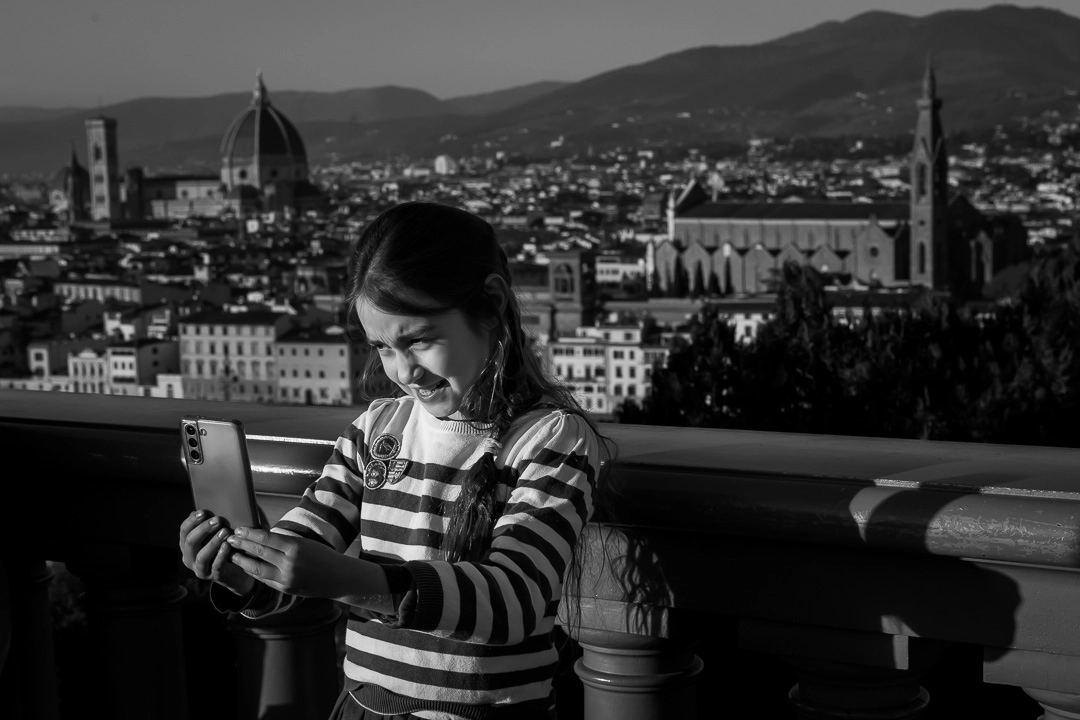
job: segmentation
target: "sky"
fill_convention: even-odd
[[[576,81],[612,69],[697,46],[756,44],[830,20],[842,21],[877,8],[919,17],[946,9],[976,9],[995,4],[982,0],[83,0],[0,0],[0,106],[85,107],[150,96],[196,96],[248,90],[261,67],[268,89],[326,91],[393,85],[422,89],[440,98],[492,91],[543,80]],[[1080,17],[1079,0],[1018,0],[1010,4],[1055,8]]]

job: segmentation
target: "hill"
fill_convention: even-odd
[[[421,91],[392,87],[327,93],[270,92],[273,102],[299,127],[313,163],[345,159],[383,157],[389,152],[423,156],[503,150],[538,153],[560,140],[563,152],[628,144],[657,147],[742,142],[753,136],[899,135],[910,131],[927,55],[933,55],[947,131],[990,126],[1051,108],[1075,112],[1080,90],[1080,18],[1055,10],[998,5],[981,10],[945,11],[917,17],[877,10],[754,45],[692,48],[600,74],[575,83],[538,83],[493,93],[441,100]],[[195,99],[140,99],[101,110],[120,121],[120,152],[123,163],[168,167],[216,163],[217,145],[229,122],[249,101],[246,92]],[[83,148],[81,113],[51,120],[6,123],[0,136],[0,172],[50,171],[65,163],[70,141]]]

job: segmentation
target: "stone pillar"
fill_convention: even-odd
[[[1080,656],[1028,650],[984,647],[983,682],[1019,687],[1042,706],[1044,710],[1041,720],[1080,720]]]
[[[798,675],[799,681],[788,694],[800,720],[913,720],[922,716],[929,702],[929,694],[919,683],[921,674],[899,670],[802,659],[788,659]]]
[[[286,717],[309,718],[323,718],[329,715],[340,689],[341,660],[336,645],[336,630],[342,612],[331,601],[307,599],[290,611],[255,620],[236,615],[230,618],[229,625],[236,641],[238,686],[238,720],[250,720]]]
[[[704,666],[702,660],[695,655],[691,644],[672,640],[610,631],[582,629],[577,633],[583,655],[575,665],[575,671],[584,685],[584,717],[590,720],[664,720],[671,718],[690,720],[697,717],[696,681]]]
[[[906,636],[742,618],[739,627],[739,640],[741,648],[782,656],[795,670],[799,681],[788,694],[799,720],[913,720],[922,716],[929,702],[929,695],[919,682],[923,672],[937,660],[948,643]]]
[[[1045,711],[1039,720],[1080,720],[1080,695],[1036,688],[1024,688],[1025,692],[1039,703]]]
[[[59,717],[51,618],[48,591],[53,574],[44,560],[19,558],[15,548],[7,548],[0,560],[7,583],[8,649],[6,660],[0,664],[0,714],[12,720],[54,720]],[[0,599],[0,606],[6,604]]]
[[[86,657],[86,671],[92,673],[102,692],[95,700],[104,715],[113,720],[137,720],[151,716],[163,720],[184,720],[188,717],[186,676],[180,603],[187,593],[177,580],[175,551],[137,546],[95,545],[78,550],[79,558],[68,563],[69,569],[83,580],[91,657]]]

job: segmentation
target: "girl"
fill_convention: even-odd
[[[546,376],[523,331],[507,260],[487,222],[465,211],[430,203],[406,203],[385,211],[363,232],[352,260],[348,301],[372,350],[365,382],[378,362],[401,396],[375,401],[344,433],[320,477],[271,531],[238,527],[231,533],[206,511],[196,511],[180,525],[183,562],[200,578],[215,581],[210,594],[218,608],[256,617],[288,608],[303,597],[334,598],[349,606],[344,688],[332,717],[344,719],[402,716],[422,718],[553,718],[552,680],[558,659],[551,635],[567,569],[575,566],[579,535],[592,514],[603,445],[595,427],[567,390]],[[363,549],[358,558],[345,553],[357,536]]]

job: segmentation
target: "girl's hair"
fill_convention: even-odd
[[[476,382],[464,395],[460,412],[472,423],[493,425],[492,438],[500,440],[517,417],[544,404],[572,411],[586,420],[601,440],[602,453],[607,454],[606,441],[569,390],[545,374],[539,355],[522,328],[520,305],[512,289],[509,262],[489,223],[467,211],[434,203],[406,202],[384,211],[366,228],[357,243],[349,271],[347,306],[350,322],[354,321],[356,301],[362,299],[386,313],[429,317],[458,309],[472,325],[489,328],[492,340],[489,357]],[[488,451],[467,471],[441,547],[447,560],[478,560],[484,553],[497,516],[496,500],[500,474],[494,462],[498,446],[489,446]],[[364,372],[363,386],[366,391],[380,373],[378,356],[372,352]],[[494,274],[506,284],[502,295],[491,293],[485,283]],[[573,566],[577,569],[579,558],[575,555]]]

